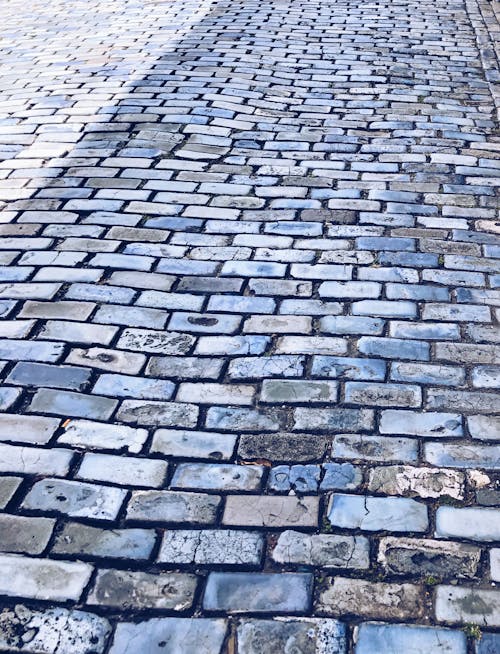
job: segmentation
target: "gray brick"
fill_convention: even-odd
[[[376,381],[385,379],[386,369],[386,365],[385,361],[376,359],[323,356],[322,356],[313,356],[311,372],[313,376],[322,378],[327,377]]]
[[[132,521],[170,523],[211,524],[215,522],[217,511],[221,501],[219,496],[196,493],[190,493],[178,491],[163,491],[150,490],[146,491],[134,491],[129,501],[127,509],[127,520]]]
[[[369,567],[369,540],[361,536],[356,537],[324,534],[315,534],[311,535],[289,530],[281,533],[272,554],[273,560],[281,564],[320,566],[324,568],[342,568],[365,569]]]
[[[197,458],[213,460],[226,460],[231,458],[237,439],[236,435],[209,432],[178,430],[163,429],[159,429],[155,432],[151,446],[151,451],[160,453],[169,456],[183,458]]]
[[[319,498],[310,496],[300,498],[288,496],[227,495],[222,524],[232,526],[273,527],[312,527],[317,524],[319,505]]]
[[[141,571],[133,571],[102,569],[98,573],[88,599],[89,605],[108,606],[127,610],[134,609],[139,610],[150,609],[183,611],[188,609],[192,606],[197,584],[197,577],[193,575],[173,572],[149,574]]]
[[[147,431],[144,429],[135,429],[131,427],[119,425],[114,425],[84,420],[72,420],[64,427],[65,431],[58,439],[58,443],[66,444],[86,449],[122,450],[122,448],[131,453],[139,453],[147,438]]]
[[[19,487],[23,480],[23,477],[7,476],[2,476],[0,479],[0,509],[4,509],[12,498]],[[0,447],[0,453],[1,451],[1,445]]]
[[[373,424],[373,412],[365,409],[324,409],[298,408],[294,410],[294,430],[309,431],[323,430],[339,432],[362,430],[369,430]]]
[[[149,558],[155,544],[156,536],[154,530],[134,529],[103,529],[78,523],[66,523],[58,534],[51,551],[58,554],[85,556],[93,558],[144,560]]]
[[[35,444],[44,444],[48,443],[56,431],[60,423],[60,419],[37,416],[30,416],[10,414],[0,414],[0,441],[8,441]]]
[[[14,554],[1,554],[0,559],[0,593],[9,597],[24,597],[33,599],[59,601],[78,600],[89,580],[92,572],[92,567],[86,563],[76,562],[57,561],[46,559],[30,558]]]
[[[172,402],[150,401],[146,402],[139,400],[124,400],[121,405],[117,415],[117,419],[123,422],[142,425],[155,426],[162,425],[172,427],[192,427],[196,426],[199,408],[196,405]]]
[[[241,651],[251,654],[273,654],[277,652],[286,652],[290,645],[297,646],[300,652],[306,654],[319,654],[323,648],[331,654],[345,654],[346,648],[346,632],[345,625],[335,620],[329,619],[305,618],[289,618],[285,620],[261,620],[255,619],[241,620],[238,627],[237,636]]]
[[[355,613],[364,618],[396,619],[400,620],[420,618],[423,616],[424,602],[422,587],[405,583],[400,584],[388,583],[383,583],[339,577],[329,580],[329,584],[320,594],[317,604],[317,609],[320,614],[343,615]]]
[[[378,560],[390,574],[421,576],[428,575],[439,578],[446,577],[453,578],[457,577],[474,578],[477,573],[481,555],[481,549],[471,545],[461,543],[438,540],[394,537],[381,538],[379,549]]]
[[[436,599],[435,612],[437,621],[454,624],[477,624],[484,627],[496,627],[500,626],[499,590],[459,587],[451,586],[438,586],[436,593]]]
[[[47,518],[37,517],[26,517],[4,514],[0,514],[0,551],[5,552],[12,552],[30,554],[41,554],[47,545],[55,525],[55,520]]]

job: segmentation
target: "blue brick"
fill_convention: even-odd
[[[316,377],[321,377],[340,378],[362,380],[376,380],[381,381],[385,379],[386,368],[386,364],[383,360],[360,358],[354,358],[330,356],[313,356],[312,361],[312,375]]]
[[[430,347],[428,343],[420,341],[402,339],[367,337],[361,337],[358,342],[358,348],[361,353],[368,355],[378,356],[393,359],[425,360],[429,360]]]
[[[460,630],[452,630],[441,628],[423,627],[411,625],[375,623],[362,623],[359,628],[355,650],[355,654],[467,654],[467,642],[465,634]],[[478,654],[490,654],[487,649],[483,652],[478,650]],[[492,649],[491,654],[496,654]]]

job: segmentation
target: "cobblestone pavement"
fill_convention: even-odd
[[[5,0],[2,21],[0,219],[0,371],[0,651],[49,654],[499,654],[500,533],[498,472],[500,456],[499,317],[500,292],[498,198],[500,139],[495,131],[495,101],[500,107],[497,4],[482,0],[274,0],[73,0]]]

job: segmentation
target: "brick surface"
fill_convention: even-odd
[[[1,579],[0,650],[35,654],[131,654],[132,650],[161,654],[283,652],[358,654],[441,652],[491,654],[497,650],[499,482],[500,250],[498,231],[500,68],[498,3],[478,0],[256,2],[220,0],[106,0],[77,3],[5,0],[0,29],[0,414],[0,521]],[[473,642],[468,622],[484,628],[483,640]]]

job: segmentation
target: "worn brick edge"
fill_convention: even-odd
[[[474,31],[481,62],[496,110],[497,117],[500,121],[500,3],[495,0],[465,0],[465,7]]]

